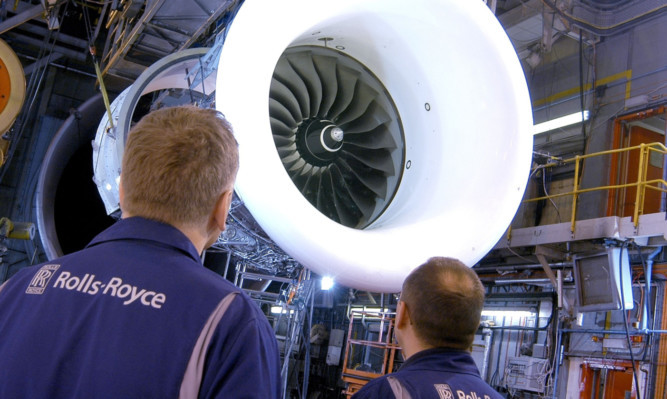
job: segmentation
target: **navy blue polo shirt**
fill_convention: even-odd
[[[0,398],[241,398],[278,398],[280,394],[280,366],[275,335],[265,316],[253,301],[227,280],[204,267],[194,246],[187,237],[174,227],[142,218],[135,217],[121,220],[100,234],[83,250],[38,266],[22,269],[0,288]]]
[[[432,399],[456,399],[460,398],[473,399],[503,399],[501,395],[495,391],[480,377],[479,372],[469,352],[460,350],[441,348],[435,348],[419,352],[410,357],[401,367],[398,371],[372,380],[353,396],[352,399],[387,399],[391,398]]]

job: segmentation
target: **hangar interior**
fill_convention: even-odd
[[[667,398],[666,242],[667,226],[666,108],[667,100],[667,4],[659,0],[477,0],[484,4],[510,39],[529,92],[534,130],[530,165],[526,164],[524,196],[500,231],[494,233],[474,212],[463,216],[464,222],[448,224],[424,233],[445,244],[461,230],[496,236],[473,264],[488,293],[472,352],[483,379],[507,398]],[[20,269],[78,250],[119,217],[116,180],[119,170],[117,146],[133,122],[155,107],[189,103],[212,107],[216,101],[215,71],[227,61],[224,51],[232,42],[236,19],[253,0],[17,0],[0,4],[0,283]],[[258,303],[274,327],[281,351],[283,398],[346,398],[371,379],[401,366],[400,349],[392,336],[398,290],[373,290],[373,284],[348,285],[297,259],[293,252],[307,246],[285,232],[288,250],[247,206],[253,201],[236,196],[227,229],[204,257],[204,264],[241,288]],[[396,148],[405,137],[399,125],[406,112],[395,107],[401,94],[391,93],[393,98],[367,100],[393,121],[377,141],[341,149],[357,161],[355,184],[340,181],[335,172],[320,172],[328,184],[312,185],[304,168],[291,177],[299,192],[327,218],[350,229],[364,230],[385,212],[400,193],[400,169],[410,167]],[[489,178],[493,169],[503,171],[510,159],[492,159],[491,132],[432,158],[464,158],[462,184],[446,187],[451,198],[472,191],[479,214],[503,211],[504,182]],[[445,36],[434,34],[427,47],[452,65],[441,75],[456,74],[456,65],[474,69],[489,92],[503,84],[504,71],[495,64],[482,64],[468,31],[455,31]],[[466,135],[475,138],[476,122],[505,105],[485,102],[483,91],[465,89],[478,83],[464,79],[459,87],[451,87],[451,95],[479,104],[448,135],[456,146]],[[342,55],[332,63],[361,82],[356,85],[370,93],[384,92],[379,72]],[[272,123],[274,145],[288,174],[300,161],[321,167],[318,153],[292,152],[279,128]],[[304,53],[286,51],[274,72],[280,82],[298,74],[308,92],[310,79],[299,66]],[[411,252],[419,239],[411,229],[383,252]],[[233,44],[245,51],[240,69],[251,68],[260,44]],[[332,58],[324,49],[335,39],[320,37],[321,46],[307,49],[315,63]],[[271,84],[276,96],[257,107],[262,113],[284,98]],[[369,198],[349,204],[334,193],[347,190],[350,198]],[[272,119],[299,100],[269,109]],[[336,240],[317,230],[303,233],[322,240]],[[560,125],[547,125],[568,116],[575,119]],[[290,13],[291,1],[274,3]],[[399,176],[378,183],[377,176]],[[187,76],[174,85],[173,74]],[[416,213],[420,205],[404,205]],[[325,83],[319,97],[326,101]]]

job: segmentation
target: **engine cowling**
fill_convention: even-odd
[[[315,273],[331,276],[342,285],[378,292],[397,292],[409,271],[433,255],[453,256],[472,266],[491,249],[509,225],[522,197],[529,172],[532,147],[532,114],[524,75],[511,43],[496,18],[481,1],[425,0],[408,2],[397,0],[323,2],[310,0],[282,2],[256,0],[243,5],[230,28],[219,62],[215,105],[232,121],[240,146],[241,162],[236,191],[259,224],[280,247]]]

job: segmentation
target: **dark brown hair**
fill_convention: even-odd
[[[404,282],[401,299],[406,304],[418,338],[428,345],[435,347],[446,347],[460,349],[470,349],[477,329],[480,323],[481,313],[484,303],[485,292],[484,288],[475,272],[456,259],[443,257],[433,257],[424,264],[413,270]]]

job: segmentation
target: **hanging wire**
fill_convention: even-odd
[[[542,183],[545,196],[549,197],[549,200],[554,207],[556,211],[559,223],[562,223],[562,221],[558,206],[556,204],[553,199],[554,198],[551,198],[548,192],[546,182],[546,170],[544,170],[542,174]]]
[[[92,25],[90,21],[90,17],[88,13],[87,7],[82,7],[82,11],[85,27],[86,34],[88,41],[89,52],[91,56],[102,95],[108,118],[108,122],[111,129],[114,129],[113,117],[107,92],[97,58],[97,53],[94,41],[96,40],[96,34],[93,34],[94,30],[92,29]]]
[[[581,125],[581,129],[582,137],[586,140],[586,124],[584,116],[585,111],[584,90],[584,82],[583,63],[584,59],[583,38],[583,32],[580,28],[579,33],[579,85],[580,109],[582,121]]]

